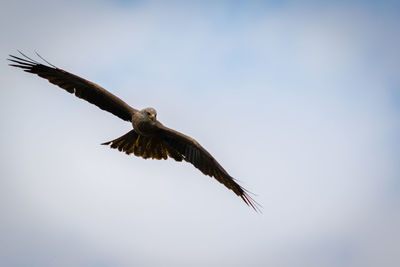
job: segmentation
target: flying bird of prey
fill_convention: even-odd
[[[96,84],[57,67],[51,64],[39,55],[37,55],[47,63],[43,64],[33,60],[20,52],[22,57],[10,55],[11,66],[20,68],[27,72],[35,74],[62,88],[68,92],[93,104],[100,108],[109,112],[124,120],[132,123],[133,129],[117,139],[102,144],[105,145],[110,145],[111,148],[146,159],[150,158],[159,160],[163,159],[172,158],[179,162],[183,160],[192,164],[204,174],[213,177],[237,195],[242,198],[244,202],[255,210],[259,212],[259,205],[249,196],[247,191],[237,183],[206,149],[203,148],[197,141],[190,137],[167,127],[157,120],[157,111],[153,108],[146,108],[139,110],[132,107],[113,94]]]

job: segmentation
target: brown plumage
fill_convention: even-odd
[[[103,144],[123,152],[147,159],[166,159],[170,157],[178,161],[186,161],[192,164],[204,174],[213,177],[243,199],[244,202],[255,210],[259,211],[259,204],[250,197],[245,189],[240,186],[215,159],[211,154],[200,145],[197,141],[192,138],[165,126],[156,119],[157,114],[154,108],[147,108],[140,110],[134,109],[119,98],[98,85],[54,66],[46,61],[49,65],[42,64],[31,59],[20,52],[24,58],[14,56],[10,55],[11,66],[20,68],[27,72],[35,74],[43,78],[69,92],[115,115],[124,120],[132,123],[133,129],[124,135],[116,139]]]

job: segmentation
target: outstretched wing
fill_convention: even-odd
[[[10,66],[17,67],[46,79],[50,82],[60,87],[70,93],[74,94],[78,97],[83,99],[95,105],[101,109],[105,110],[113,114],[126,121],[131,121],[132,116],[137,110],[127,104],[119,98],[98,85],[73,74],[53,66],[48,66],[37,62],[29,58],[21,53],[25,58],[18,57],[11,55],[9,61],[14,62]]]
[[[179,132],[164,126],[162,124],[158,124],[160,131],[160,135],[166,144],[177,151],[181,156],[182,154],[184,160],[192,164],[204,174],[213,177],[237,195],[242,198],[245,203],[250,206],[256,211],[260,211],[260,205],[248,195],[248,191],[239,185],[217,161],[215,158],[194,139]]]
[[[111,146],[111,147],[127,154],[133,154],[142,158],[165,159],[171,157],[178,161],[184,160],[189,162],[206,175],[213,177],[243,199],[246,204],[252,207],[255,211],[260,211],[260,205],[249,196],[245,189],[240,186],[224,169],[209,152],[204,149],[197,141],[185,135],[164,126],[158,122],[158,129],[157,133],[151,136],[143,136],[138,134],[133,130],[114,140],[102,144]]]

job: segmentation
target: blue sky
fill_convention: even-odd
[[[0,213],[0,266],[322,266],[399,266],[400,172],[399,165],[400,63],[399,5],[394,1],[259,1],[180,2],[116,1],[5,1],[0,10],[0,50],[5,58],[19,49],[32,56],[36,50],[53,64],[100,84],[136,108],[155,107],[162,123],[197,139],[245,187],[257,194],[256,200],[263,205],[263,215],[256,214],[229,191],[188,164],[134,158],[98,145],[130,131],[130,125],[66,93],[38,77],[1,64],[0,117],[1,124]]]

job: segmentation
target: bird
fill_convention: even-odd
[[[41,63],[27,56],[19,50],[20,56],[9,55],[10,66],[20,68],[29,73],[35,74],[45,79],[77,97],[97,106],[101,109],[109,112],[123,120],[131,123],[133,129],[116,139],[102,143],[114,149],[146,159],[164,160],[171,158],[179,162],[185,161],[191,164],[205,175],[213,177],[227,188],[231,190],[245,202],[250,207],[259,213],[261,205],[254,200],[249,194],[250,192],[238,184],[236,180],[227,172],[209,152],[194,139],[182,133],[163,125],[157,118],[157,113],[154,108],[150,107],[139,110],[132,107],[122,100],[113,94],[97,84],[80,77],[55,66],[36,53],[39,58],[45,62]]]

